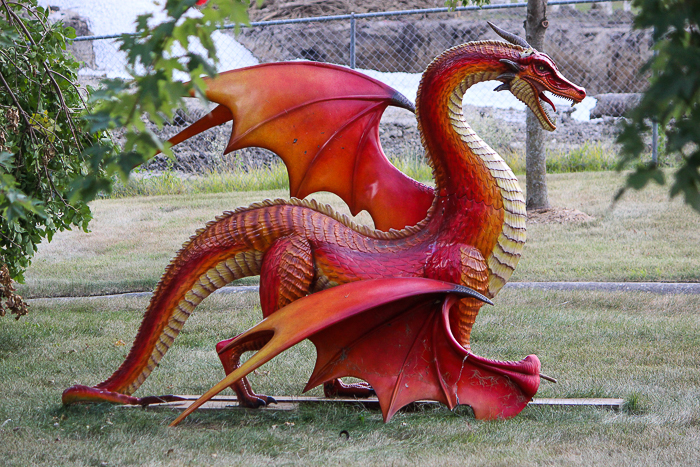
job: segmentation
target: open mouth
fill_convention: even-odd
[[[545,91],[544,91],[543,91],[539,93],[540,104],[545,111],[549,113],[549,111],[546,107],[542,106],[542,103],[545,102],[551,106],[552,110],[552,111],[556,112],[556,108],[554,103],[549,99],[545,93]]]
[[[554,103],[550,99],[547,94],[558,97],[558,98],[566,100],[571,106],[573,106],[581,102],[573,99],[565,95],[558,95],[551,92],[547,90],[548,91],[540,91],[538,96],[540,100],[540,105],[544,111],[546,111],[549,115],[550,111],[547,108],[543,106],[544,101],[551,106],[551,111],[556,112],[556,107]]]
[[[550,97],[554,97],[555,96],[568,102],[572,106],[580,102],[580,100],[577,100],[565,94],[560,94],[547,90],[539,83],[534,83],[533,86],[537,96],[537,104],[542,115],[552,129],[556,128],[556,106]]]
[[[538,94],[538,105],[540,109],[553,128],[556,126],[556,115],[555,117],[556,108],[553,102],[546,96],[545,91],[540,91]],[[551,109],[546,106],[545,103],[548,104]]]

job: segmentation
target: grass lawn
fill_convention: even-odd
[[[479,315],[473,334],[473,352],[495,359],[519,359],[532,352],[540,357],[544,372],[560,380],[557,385],[543,381],[537,397],[621,397],[628,403],[621,413],[601,409],[532,407],[509,421],[482,422],[472,419],[469,410],[432,407],[398,414],[386,425],[378,412],[354,406],[304,406],[292,412],[233,410],[195,413],[176,429],[166,427],[177,413],[100,405],[63,407],[60,402],[61,391],[75,383],[94,385],[109,376],[123,360],[136,332],[148,299],[132,297],[32,301],[31,314],[19,320],[0,319],[0,465],[137,465],[340,464],[363,465],[695,465],[700,463],[700,368],[697,357],[700,344],[700,295],[666,295],[570,291],[505,290]],[[614,173],[553,174],[548,180],[552,205],[582,210],[596,219],[582,224],[530,224],[527,248],[513,279],[520,281],[700,280],[700,217],[677,200],[669,202],[663,189],[656,187],[628,195],[614,207],[609,203],[623,179]],[[279,191],[130,198],[95,202],[92,233],[64,232],[40,249],[21,292],[29,298],[151,290],[176,250],[195,230],[222,211],[285,193]],[[261,314],[255,293],[212,295],[199,306],[168,354],[136,394],[201,394],[224,376],[214,350],[216,342],[235,335],[258,323]],[[313,367],[314,349],[307,341],[281,355],[251,377],[254,389],[272,395],[298,395]],[[338,436],[347,429],[349,439]]]
[[[677,199],[669,202],[666,189],[655,186],[640,192],[629,192],[616,206],[611,206],[611,200],[623,181],[622,176],[611,171],[549,175],[550,200],[554,206],[578,209],[594,217],[593,221],[571,224],[529,224],[526,248],[512,281],[700,281],[700,216]],[[123,292],[152,290],[166,266],[185,240],[208,221],[223,212],[267,198],[287,197],[285,190],[125,198],[97,201],[92,204],[95,217],[89,233],[71,231],[57,234],[51,243],[42,244],[20,290],[25,297],[78,296]],[[319,194],[315,198],[348,212],[341,200],[331,194]],[[371,218],[361,214],[359,221],[370,224]]]
[[[696,465],[700,458],[700,372],[696,357],[700,341],[700,295],[666,296],[626,293],[503,291],[495,307],[486,307],[478,318],[473,339],[475,353],[495,358],[517,359],[533,352],[540,357],[545,372],[559,379],[558,385],[543,381],[539,397],[624,397],[628,408],[619,413],[603,409],[531,407],[509,421],[479,422],[463,409],[452,412],[443,407],[399,413],[386,425],[378,412],[351,406],[307,406],[291,412],[234,410],[194,413],[176,429],[166,427],[176,416],[175,412],[120,408],[108,405],[62,407],[59,394],[75,382],[92,385],[105,379],[121,362],[136,331],[146,302],[145,298],[91,299],[34,302],[33,313],[19,321],[0,320],[0,430],[0,463],[7,466],[46,465],[236,465],[240,464],[465,465]],[[216,342],[239,333],[256,322],[260,315],[255,293],[212,296],[199,307],[159,367],[137,394],[201,393],[224,376],[213,349]],[[252,386],[264,394],[299,394],[313,367],[314,349],[305,343],[279,356],[253,376]],[[345,429],[350,439],[338,436]]]

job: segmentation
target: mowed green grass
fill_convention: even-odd
[[[93,385],[106,379],[122,362],[137,331],[148,299],[131,297],[33,300],[30,314],[20,320],[0,319],[0,465],[37,465],[336,465],[693,465],[700,462],[700,374],[697,357],[700,344],[700,296],[633,293],[515,291],[506,289],[478,316],[472,339],[474,353],[492,358],[517,360],[531,353],[540,356],[544,372],[560,380],[557,385],[543,381],[537,397],[620,397],[628,403],[622,412],[591,408],[530,407],[509,421],[482,422],[472,418],[469,410],[429,406],[413,412],[401,412],[385,425],[379,412],[353,406],[315,405],[288,412],[235,410],[196,412],[176,429],[166,427],[178,413],[101,405],[62,407],[61,391],[74,384]],[[669,202],[662,187],[629,194],[613,207],[610,202],[623,179],[612,172],[550,175],[549,183],[552,205],[582,210],[596,219],[581,224],[529,224],[528,245],[513,280],[700,280],[699,216],[677,200]],[[25,296],[48,297],[150,290],[180,245],[198,228],[223,211],[264,199],[286,196],[282,191],[128,198],[95,202],[92,233],[65,232],[41,248],[21,290]],[[259,322],[261,314],[256,293],[212,295],[197,308],[159,367],[136,394],[201,394],[224,376],[213,346],[219,341],[236,335]],[[250,378],[256,391],[273,395],[299,395],[313,367],[315,351],[306,341],[274,359]],[[320,200],[346,209],[331,195],[319,195]],[[338,436],[346,429],[350,438]]]
[[[553,206],[578,209],[592,216],[596,219],[585,223],[551,224],[544,225],[528,223],[528,239],[523,256],[511,280],[524,281],[671,281],[696,282],[700,280],[700,215],[683,203],[681,197],[669,200],[668,187],[653,185],[642,191],[628,191],[620,201],[613,205],[612,200],[624,181],[624,175],[613,172],[595,172],[591,173],[561,174],[549,176],[550,200]]]
[[[621,397],[629,404],[622,412],[591,408],[529,407],[512,420],[485,422],[475,420],[466,409],[450,411],[444,407],[425,407],[415,412],[401,412],[385,425],[379,412],[353,406],[315,405],[288,412],[233,410],[196,412],[177,428],[167,428],[177,413],[100,405],[63,407],[60,402],[61,391],[76,383],[93,385],[107,378],[121,363],[134,336],[148,299],[142,298],[106,298],[34,301],[31,314],[19,321],[0,319],[0,464],[10,466],[47,465],[111,466],[134,465],[563,465],[697,465],[700,458],[700,369],[696,360],[700,341],[700,296],[621,293],[503,291],[494,307],[483,308],[473,333],[473,350],[478,354],[499,359],[519,359],[532,352],[540,357],[544,372],[559,379],[558,385],[543,381],[538,397]],[[160,365],[136,394],[202,393],[224,376],[213,348],[217,341],[236,335],[256,323],[261,316],[255,293],[213,295],[199,306]],[[304,342],[273,360],[251,377],[254,388],[263,393],[281,395],[299,394],[313,366],[314,348]],[[350,439],[339,435],[345,429]]]
[[[666,188],[654,186],[640,192],[630,192],[613,207],[611,200],[623,182],[623,176],[612,172],[586,172],[582,173],[550,175],[548,179],[551,205],[580,210],[594,217],[593,221],[564,224],[529,224],[527,245],[512,281],[700,281],[700,216],[677,199],[669,201]],[[20,292],[26,297],[77,296],[152,290],[167,265],[183,243],[198,229],[222,212],[269,198],[288,197],[284,190],[139,197],[95,201],[92,205],[94,216],[90,233],[71,231],[58,234],[51,243],[42,244],[26,276],[26,284],[20,286]],[[348,214],[346,206],[334,195],[316,193],[315,198]],[[371,223],[369,216],[362,212],[357,220],[363,223]]]

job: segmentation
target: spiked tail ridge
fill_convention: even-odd
[[[157,366],[183,327],[185,322],[198,304],[216,290],[237,279],[258,274],[262,260],[262,252],[253,250],[236,251],[241,247],[216,253],[212,256],[199,257],[176,265],[177,272],[173,276],[173,280],[158,287],[149,306],[129,355],[117,371],[107,380],[95,387],[132,395]]]
[[[230,233],[235,227],[234,211],[218,218],[199,231],[185,244],[170,263],[156,288],[131,349],[123,363],[108,379],[92,388],[84,386],[73,386],[63,393],[63,403],[101,400],[119,403],[140,403],[139,399],[130,397],[157,366],[183,327],[184,323],[199,303],[212,293],[235,279],[259,274],[265,245],[252,245],[248,242],[236,241],[238,236]]]

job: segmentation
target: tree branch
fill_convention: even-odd
[[[82,151],[82,146],[78,137],[77,136],[75,126],[66,104],[62,91],[50,72],[50,68],[44,59],[41,61],[42,65],[48,76],[56,92],[64,112],[72,134],[78,148]],[[10,10],[5,0],[0,0],[3,4],[10,15],[12,15],[15,20],[20,26],[28,40],[35,46],[37,45],[30,33],[24,24],[16,14]]]
[[[80,92],[80,88],[71,80],[66,77],[60,73],[53,70],[49,70],[50,73],[54,74],[59,76],[69,83],[76,91],[76,92],[83,103],[85,109],[87,109],[87,104],[82,95]]]
[[[31,128],[31,123],[28,118],[25,111],[24,111],[12,90],[1,71],[0,72],[0,79],[7,90],[19,112],[24,120],[28,127]]]

